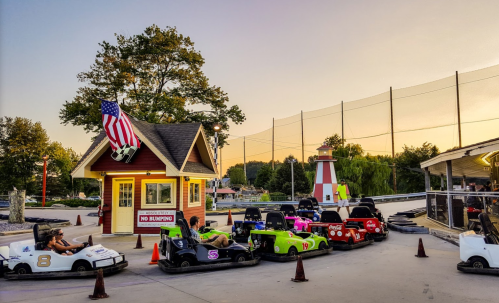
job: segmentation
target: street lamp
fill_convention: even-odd
[[[42,207],[45,207],[46,193],[46,174],[47,160],[49,159],[49,155],[43,155],[42,158],[44,162],[43,169],[43,176],[42,201]]]
[[[290,201],[294,201],[294,171],[293,167],[295,162],[296,164],[297,160],[295,159],[288,159],[287,162],[291,164],[291,170],[292,186],[292,200]]]
[[[215,140],[214,151],[215,169],[218,165],[217,160],[217,155],[218,149],[217,151],[218,145],[218,132],[222,130],[222,125],[218,123],[217,122],[214,126],[213,124],[213,130],[215,131],[214,142]],[[216,176],[212,184],[213,188],[213,197],[212,210],[214,211],[216,210],[217,196],[216,190],[217,190],[218,183],[218,179]]]

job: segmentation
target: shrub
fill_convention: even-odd
[[[81,206],[86,207],[96,207],[100,205],[102,201],[98,200],[61,200],[59,201],[48,201],[45,203],[45,207],[49,207],[53,205],[54,204],[61,204],[65,205],[69,207],[77,207]],[[41,202],[37,202],[37,203],[30,204],[35,207],[41,207],[42,203]]]
[[[262,195],[260,199],[261,202],[267,202],[271,201],[271,198],[269,194],[266,193]]]
[[[206,195],[206,210],[212,210],[213,200],[211,195]]]
[[[270,197],[271,201],[286,201],[287,199],[287,195],[281,192],[273,192],[275,193],[270,193]]]

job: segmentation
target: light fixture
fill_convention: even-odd
[[[187,176],[184,176],[184,180],[187,182],[191,179]]]
[[[488,159],[487,158],[493,154],[494,153],[496,152],[494,151],[492,152],[490,152],[485,155],[482,157],[481,158],[482,161],[488,166],[490,166],[490,162],[486,160]]]
[[[219,123],[217,123],[213,125],[213,130],[216,132],[218,132],[222,129],[222,125]]]
[[[106,176],[106,172],[102,172],[101,171],[100,176]]]
[[[151,174],[150,170],[149,172],[148,170],[146,173],[147,176],[150,176]]]
[[[43,158],[42,159],[45,161],[47,161],[49,159],[49,155],[45,155],[41,157]]]

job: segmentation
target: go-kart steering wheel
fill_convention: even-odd
[[[199,233],[205,233],[205,231],[204,231],[206,227],[207,226],[202,225],[204,226],[199,227],[198,230]]]

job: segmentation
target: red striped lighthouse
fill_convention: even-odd
[[[317,164],[313,196],[320,202],[337,202],[337,196],[333,194],[336,190],[338,184],[334,167],[335,160],[332,155],[333,148],[327,146],[325,142],[321,147],[318,148],[318,159],[314,161],[317,163]]]

